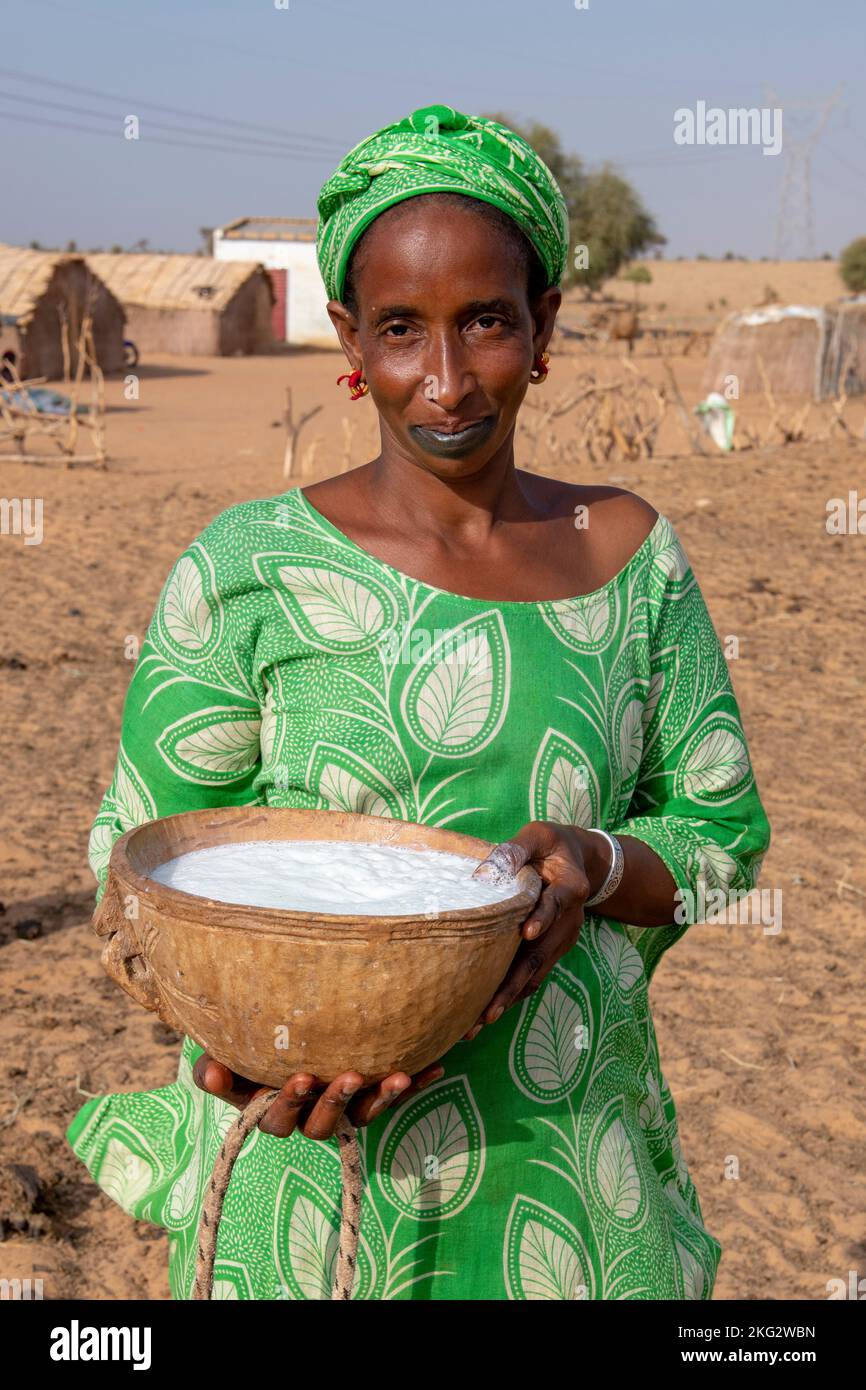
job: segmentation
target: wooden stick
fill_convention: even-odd
[[[63,380],[66,385],[71,379],[71,367],[68,317],[65,304],[61,304],[58,308],[58,312],[61,322],[61,344],[63,360]]]
[[[297,445],[300,434],[305,424],[322,410],[322,406],[318,405],[301,416],[297,424],[294,423],[293,416],[292,387],[286,387],[286,394],[287,402],[284,417],[287,434],[283,466],[283,478],[292,476]]]
[[[86,336],[85,351],[90,372],[91,388],[91,399],[90,408],[85,421],[86,428],[90,431],[94,446],[101,456],[104,464],[106,460],[105,439],[105,408],[104,375],[97,361],[94,336],[91,320]]]
[[[13,365],[12,369],[15,374],[15,379],[12,383],[4,381],[0,382],[0,390],[14,391],[18,391],[22,390],[27,391],[31,388],[43,385],[48,381],[48,377],[39,377],[30,379],[22,380],[18,377],[17,372]]]
[[[66,448],[70,457],[74,455],[77,445],[79,428],[78,405],[80,390],[87,360],[86,347],[87,334],[92,328],[92,318],[86,312],[80,325],[77,343],[77,354],[75,368],[75,375],[70,393],[69,431]]]
[[[105,464],[104,455],[100,454],[76,455],[72,457],[52,455],[13,454],[15,455],[0,455],[0,462],[14,462],[46,465],[60,462],[62,457],[67,467],[73,467],[78,464]]]
[[[674,401],[687,437],[696,452],[705,457],[707,453],[699,434],[694,430],[692,418],[684,401],[669,361],[667,357],[662,357],[662,364],[669,381]]]
[[[300,461],[299,476],[309,476],[314,470],[315,459],[318,452],[319,448],[323,441],[323,436],[315,435],[307,447]]]

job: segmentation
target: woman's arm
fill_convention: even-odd
[[[643,749],[636,782],[626,816],[606,829],[621,841],[624,859],[624,874],[616,891],[593,911],[623,924],[641,955],[648,979],[663,952],[704,914],[709,890],[736,895],[754,887],[770,840],[770,826],[758,794],[729,670],[699,587],[671,530],[671,565],[660,591],[650,602],[651,669],[642,722]],[[584,828],[534,821],[491,854],[495,868],[533,863],[546,885],[523,929],[524,940],[509,974],[481,1020],[493,1022],[503,1010],[538,987],[560,957],[576,943],[582,925],[585,901],[598,891],[610,866],[610,851],[603,838]]]
[[[125,831],[158,817],[211,806],[257,804],[253,783],[259,767],[260,698],[252,675],[255,627],[247,606],[237,603],[237,595],[220,576],[212,558],[231,513],[224,513],[179,557],[164,584],[143,643],[124,702],[120,742],[113,779],[102,800],[90,834],[89,861],[98,883],[97,903],[103,896],[112,846]]]
[[[587,829],[553,822],[529,822],[509,841],[497,846],[483,863],[492,866],[492,873],[480,865],[473,876],[483,878],[501,873],[510,877],[526,863],[544,867],[549,887],[542,894],[535,909],[525,923],[524,937],[534,939],[561,914],[563,900],[567,893],[579,892],[583,903],[601,889],[611,867],[611,850],[604,838]],[[623,876],[616,889],[603,901],[603,916],[644,927],[667,924],[674,920],[677,904],[675,880],[663,860],[644,841],[617,833],[623,853]],[[574,871],[582,866],[582,876]]]

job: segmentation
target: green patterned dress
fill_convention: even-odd
[[[410,578],[367,553],[329,523],[296,487],[278,498],[240,503],[221,514],[178,559],[163,589],[127,694],[116,772],[93,825],[89,859],[103,889],[111,846],[125,830],[155,817],[207,806],[248,804],[341,809],[451,827],[498,842],[532,819],[600,826],[643,840],[660,856],[683,891],[751,889],[770,838],[725,660],[698,585],[671,524],[663,515],[617,577],[588,595],[548,602],[492,601],[456,595]],[[581,936],[535,994],[444,1057],[445,1077],[359,1133],[366,1183],[356,1298],[430,1300],[709,1299],[721,1249],[707,1229],[680,1147],[674,1103],[661,1068],[648,998],[649,979],[662,953],[688,929],[688,921],[644,930],[588,914]],[[171,1293],[189,1299],[203,1186],[235,1110],[195,1087],[190,1070],[201,1049],[185,1039],[176,1082],[156,1090],[93,1098],[78,1112],[68,1132],[71,1145],[101,1188],[131,1214],[168,1229]],[[330,1294],[339,1225],[340,1168],[337,1144],[254,1132],[236,1166],[219,1231],[214,1297],[250,1299],[324,1299]]]

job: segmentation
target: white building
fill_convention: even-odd
[[[273,310],[273,333],[276,340],[298,345],[339,348],[339,343],[326,311],[327,296],[316,260],[316,219],[247,217],[232,222],[213,232],[213,254],[216,259],[261,262],[270,272],[276,301]]]

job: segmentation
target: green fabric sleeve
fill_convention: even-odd
[[[220,541],[229,536],[225,512],[177,560],[163,587],[125,696],[120,743],[113,779],[100,804],[91,832],[87,857],[98,882],[97,904],[104,893],[111,848],[124,831],[158,817],[207,807],[258,803],[252,786],[260,765],[261,694],[253,674],[257,610],[251,596],[219,578]]]
[[[641,840],[654,850],[670,871],[681,894],[677,918],[670,926],[627,929],[650,975],[662,953],[695,922],[703,919],[707,893],[742,893],[755,886],[770,839],[770,827],[756,785],[747,744],[727,662],[698,583],[690,569],[671,570],[659,600],[651,604],[651,682],[643,715],[643,748],[636,784],[626,816],[609,831]]]

